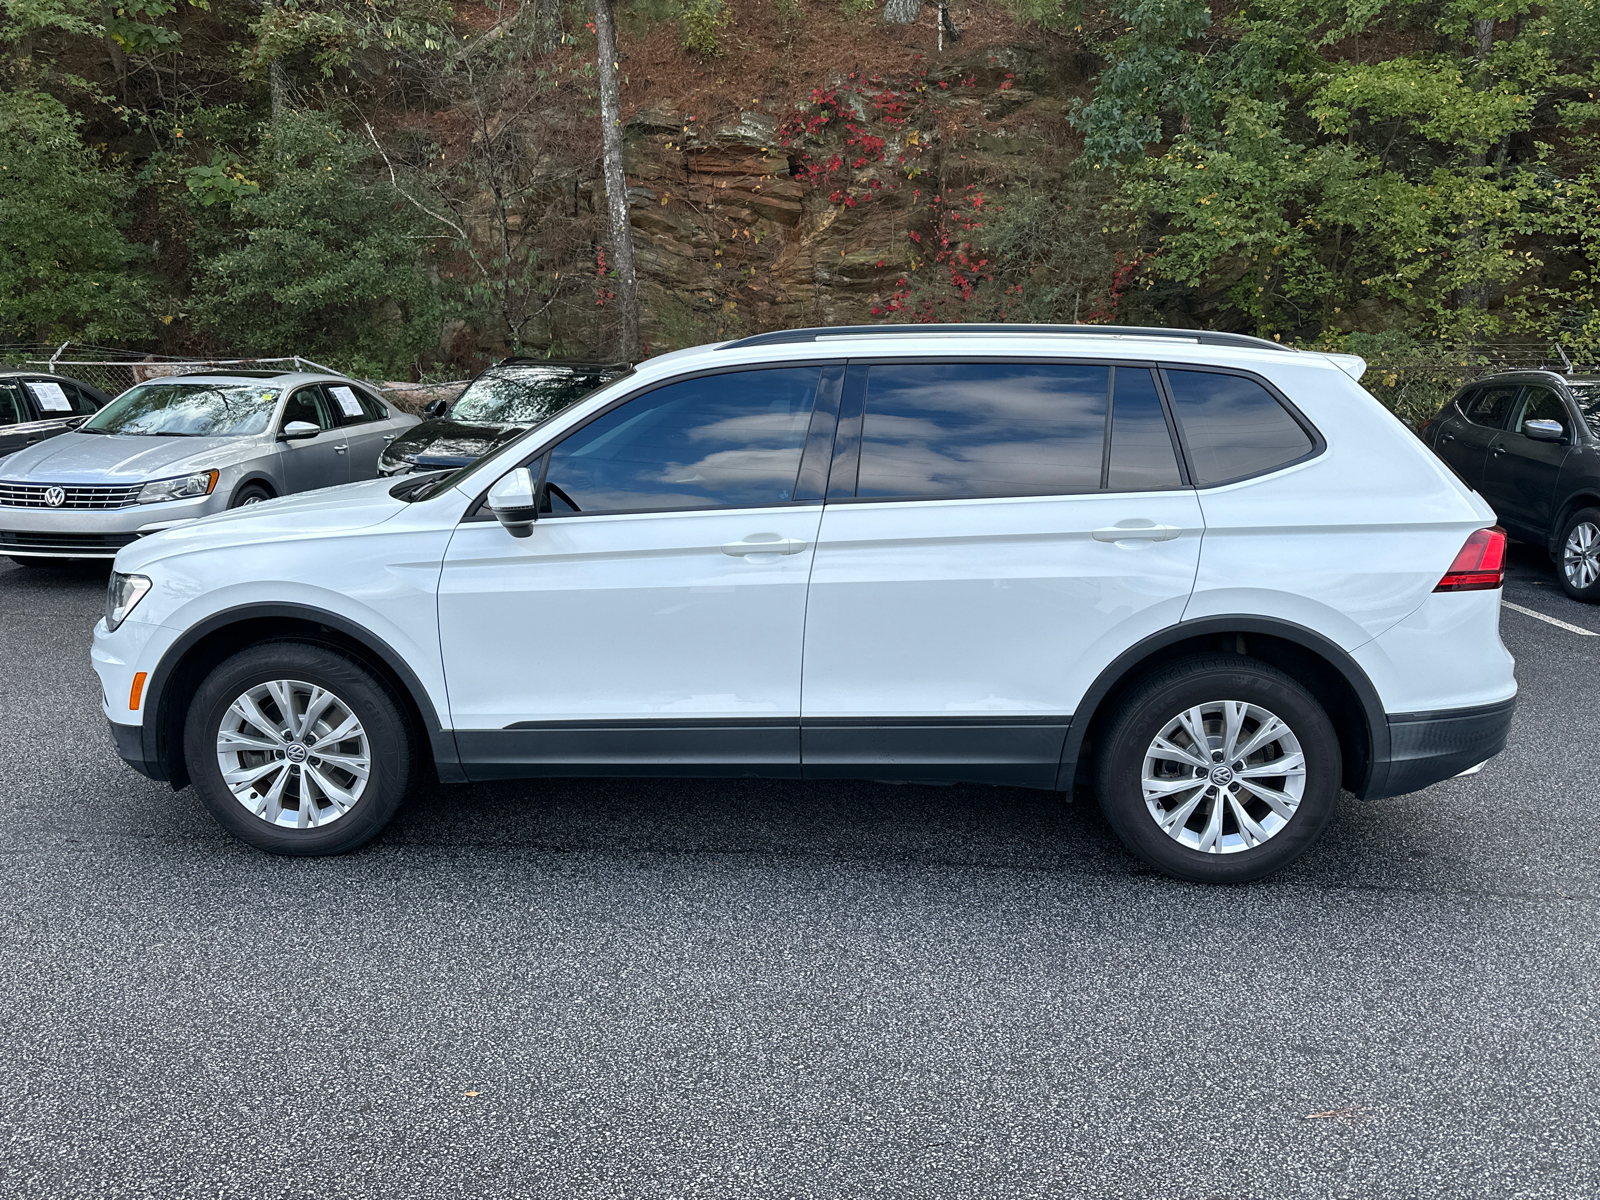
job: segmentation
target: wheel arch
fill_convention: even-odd
[[[1135,644],[1105,668],[1085,693],[1075,712],[1063,749],[1057,788],[1068,791],[1092,769],[1097,736],[1107,715],[1115,709],[1117,699],[1155,667],[1182,654],[1202,652],[1234,653],[1257,659],[1286,671],[1309,689],[1331,718],[1341,743],[1343,785],[1360,796],[1371,782],[1374,763],[1386,761],[1390,753],[1387,717],[1382,702],[1366,673],[1343,648],[1315,631],[1288,621],[1245,615],[1218,615],[1174,625]]]
[[[235,483],[229,498],[230,507],[235,498],[243,489],[252,485],[259,485],[268,492],[270,498],[277,498],[285,494],[281,489],[273,476],[261,470],[252,470]]]
[[[144,720],[141,725],[142,755],[159,777],[179,790],[190,782],[182,751],[183,731],[189,703],[202,680],[221,661],[241,649],[263,641],[286,638],[311,642],[348,653],[390,683],[415,731],[428,739],[438,777],[447,781],[464,781],[452,732],[444,728],[427,690],[403,658],[382,640],[348,618],[312,606],[289,603],[261,603],[225,609],[191,626],[165,653],[146,684]]]
[[[1567,522],[1577,510],[1587,507],[1600,507],[1600,493],[1592,488],[1581,490],[1567,499],[1559,508],[1549,530],[1547,538],[1547,549],[1552,556],[1559,554],[1561,536]]]

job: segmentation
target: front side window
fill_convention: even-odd
[[[1525,389],[1521,409],[1513,427],[1516,432],[1521,433],[1526,422],[1534,420],[1545,420],[1558,422],[1570,435],[1572,422],[1564,403],[1558,394],[1552,389],[1538,386],[1531,386]]]
[[[1184,439],[1195,485],[1205,487],[1283,467],[1310,454],[1316,445],[1308,432],[1265,387],[1250,378],[1220,372],[1170,369],[1166,371],[1174,415]]]
[[[1473,424],[1494,429],[1503,429],[1516,402],[1520,389],[1518,384],[1488,386],[1482,389],[1469,399],[1463,407],[1463,413]]]
[[[763,506],[791,501],[822,367],[790,367],[725,373],[672,383],[639,396],[583,426],[553,448],[547,470],[548,508],[556,514]]]
[[[449,410],[449,418],[462,423],[515,424],[534,424],[544,420],[586,396],[608,380],[605,374],[577,371],[565,366],[517,364],[498,367],[482,374],[470,384]]]
[[[1098,490],[1101,486],[1110,367],[1048,363],[874,364],[868,373],[856,497],[946,498],[1065,494]]]
[[[141,436],[242,436],[265,432],[279,395],[277,390],[256,384],[199,383],[168,381],[143,384],[130,389],[79,428],[93,432]]]
[[[0,427],[24,423],[32,419],[17,384],[7,381],[0,381]]]
[[[325,431],[334,428],[336,423],[331,406],[319,386],[300,387],[289,399],[279,424],[280,431],[292,423],[299,422],[313,424]]]

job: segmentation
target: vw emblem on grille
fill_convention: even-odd
[[[57,486],[51,486],[46,489],[43,497],[46,505],[50,507],[60,507],[66,501],[66,493],[63,487]]]

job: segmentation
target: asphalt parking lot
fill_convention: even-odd
[[[192,797],[136,777],[114,757],[88,661],[88,634],[103,601],[104,571],[0,570],[0,1196],[103,1197],[1348,1197],[1586,1197],[1600,1193],[1600,904],[1600,743],[1596,730],[1600,611],[1566,600],[1541,553],[1518,546],[1506,600],[1568,627],[1509,609],[1502,622],[1523,692],[1510,747],[1482,773],[1392,801],[1344,800],[1318,852],[1284,876],[1242,889],[1206,889],[1153,876],[1121,850],[1092,807],[1022,790],[699,781],[522,783],[446,788],[406,811],[373,849],[336,861],[276,860],[229,841]]]

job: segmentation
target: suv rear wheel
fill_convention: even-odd
[[[278,640],[244,649],[217,666],[199,688],[186,719],[184,744],[188,770],[204,805],[225,828],[246,843],[273,853],[302,856],[336,855],[354,850],[373,840],[389,821],[410,789],[417,769],[400,705],[388,687],[359,662],[332,649],[300,642]]]
[[[1097,792],[1103,811],[1126,847],[1155,868],[1177,878],[1210,883],[1248,882],[1270,875],[1300,858],[1320,836],[1331,815],[1341,779],[1341,754],[1336,732],[1323,708],[1290,676],[1265,663],[1243,656],[1208,655],[1181,659],[1137,684],[1112,713],[1098,763]]]

